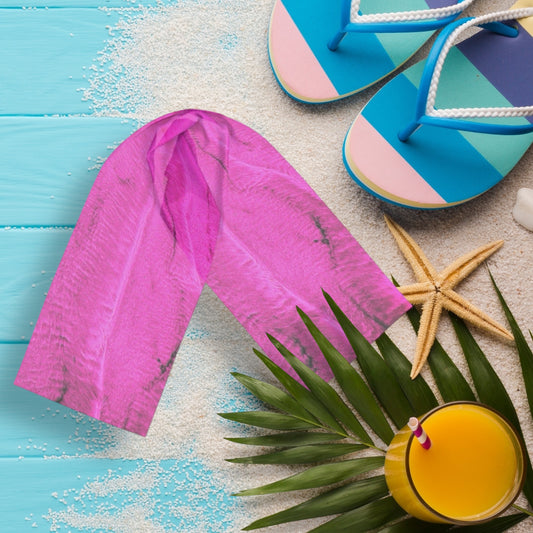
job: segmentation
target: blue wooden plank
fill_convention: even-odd
[[[4,9],[17,8],[21,9],[28,8],[84,8],[92,7],[125,8],[138,8],[142,6],[148,7],[169,4],[176,0],[49,0],[22,0],[18,1],[12,0],[0,0],[0,9]]]
[[[100,452],[113,446],[115,432],[109,430],[109,426],[18,387],[13,384],[17,372],[26,349],[24,344],[0,344],[0,428],[0,457],[9,458],[31,457],[74,456],[81,454]]]
[[[51,228],[45,230],[31,229],[0,229],[0,341],[23,341],[29,339],[50,285],[71,233],[71,229]]]
[[[87,458],[69,459],[52,459],[26,458],[20,459],[0,458],[0,469],[3,479],[10,482],[0,484],[0,512],[2,533],[16,533],[38,531],[52,531],[50,521],[47,516],[61,510],[66,511],[68,506],[76,506],[76,497],[78,506],[92,509],[93,514],[97,513],[96,503],[103,504],[99,512],[106,508],[118,515],[117,500],[105,502],[105,499],[89,493],[85,494],[86,500],[80,505],[80,495],[90,482],[111,478],[113,473],[126,476],[139,467],[139,461],[131,461]],[[119,499],[123,501],[125,497],[118,494]],[[100,528],[91,531],[102,531]]]
[[[134,123],[115,118],[77,117],[0,117],[0,222],[0,226],[33,226],[46,225],[66,226],[75,224],[101,164],[116,146],[135,129]]]
[[[229,496],[229,488],[223,473],[213,470],[213,463],[200,460],[193,432],[178,451],[174,442],[163,460],[154,459],[168,435],[152,435],[153,451],[138,445],[137,438],[13,386],[13,381],[53,276],[71,233],[71,229],[38,226],[73,226],[99,166],[114,145],[130,133],[134,126],[116,120],[91,117],[90,103],[82,101],[81,87],[87,87],[91,66],[109,38],[107,26],[113,26],[123,14],[116,11],[110,15],[94,6],[131,7],[176,3],[170,0],[30,0],[31,5],[47,9],[19,9],[27,0],[0,0],[0,19],[2,23],[0,65],[4,74],[0,83],[0,185],[0,229],[0,428],[0,533],[20,533],[38,531],[183,531],[193,529],[207,533],[239,531],[243,524],[237,524],[239,501]],[[197,330],[189,333],[199,339],[204,333]],[[122,453],[129,459],[111,459]],[[171,409],[169,398],[161,404]]]
[[[0,458],[0,469],[3,478],[10,482],[0,484],[0,511],[2,533],[21,533],[39,531],[89,531],[96,533],[107,531],[149,531],[153,532],[200,531],[207,533],[233,532],[241,529],[235,523],[235,510],[239,504],[237,498],[232,498],[222,478],[206,466],[200,459],[189,458],[184,455],[182,459],[136,460],[84,458],[53,459],[27,458],[21,460]]]
[[[241,502],[233,498],[222,474],[195,455],[193,437],[178,456],[164,459],[135,456],[137,437],[99,423],[13,386],[12,379],[23,355],[24,345],[0,345],[0,427],[0,469],[3,481],[0,485],[0,530],[4,533],[20,533],[36,531],[134,531],[131,520],[132,513],[136,516],[137,531],[189,531],[193,516],[197,531],[208,533],[234,532],[241,528],[234,522],[243,515],[237,511]],[[127,459],[117,459],[113,445],[120,445],[131,454]],[[161,446],[161,438],[153,435],[154,445]],[[194,359],[194,351],[187,355]]]
[[[0,35],[0,71],[4,73],[0,87],[0,114],[11,115],[91,114],[90,102],[83,100],[83,89],[89,86],[90,70],[98,54],[104,47],[109,37],[108,27],[115,25],[120,15],[115,11],[90,8],[67,9],[3,9],[0,13],[2,28]]]

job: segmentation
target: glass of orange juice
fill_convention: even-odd
[[[524,442],[507,420],[490,407],[476,402],[453,402],[439,406],[419,419],[431,442],[429,449],[424,449],[408,426],[401,429],[392,440],[388,449],[385,462],[385,474],[388,487],[397,503],[414,517],[427,521],[465,525],[470,525],[490,520],[507,509],[517,497],[524,483],[526,462]]]

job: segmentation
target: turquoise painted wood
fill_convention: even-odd
[[[82,416],[56,403],[14,386],[12,384],[26,348],[26,344],[8,344],[0,342],[0,417],[3,429],[0,441],[0,458],[17,460],[22,465],[25,459],[33,458],[75,456],[87,452],[87,446],[93,452],[100,451],[112,445],[112,441],[104,436],[104,424],[88,417]],[[4,471],[0,470],[4,476]]]
[[[34,0],[26,10],[27,1],[0,0],[0,49],[0,68],[2,75],[0,90],[0,533],[20,533],[42,531],[100,532],[105,531],[190,531],[191,521],[204,533],[218,533],[237,530],[232,513],[239,506],[217,474],[190,450],[168,459],[137,458],[123,459],[112,452],[115,446],[126,441],[134,451],[137,438],[12,385],[53,276],[97,171],[112,149],[132,132],[136,124],[116,118],[94,116],[89,102],[83,100],[83,89],[88,86],[91,68],[110,36],[109,30],[121,17],[120,11],[98,8],[130,8],[166,4],[157,0]],[[161,403],[168,409],[172,400],[164,396]],[[219,411],[229,407],[221,403]]]
[[[90,70],[109,37],[109,26],[116,24],[119,15],[115,12],[91,8],[63,9],[1,9],[2,27],[0,34],[0,71],[10,75],[2,77],[0,88],[0,115],[58,115],[89,114],[91,110],[89,102],[83,100],[83,89],[88,87]]]
[[[135,129],[134,123],[121,119],[90,117],[5,117],[0,117],[0,160],[2,164],[2,178],[0,182],[0,226],[74,226],[94,180],[103,161],[119,143]]]
[[[60,8],[129,8],[133,9],[142,7],[162,5],[176,3],[171,0],[34,0],[28,1],[22,0],[18,2],[10,0],[0,0],[0,8],[10,9],[47,8],[47,9]]]
[[[0,257],[0,341],[9,342],[28,341],[56,269],[68,242],[71,232],[70,228],[50,228],[41,230],[29,228],[0,229],[0,249],[3,253]]]
[[[2,522],[2,531],[8,533],[15,533],[38,530],[51,531],[48,525],[50,521],[42,518],[54,510],[66,510],[68,503],[72,503],[74,497],[80,493],[86,483],[95,479],[95,474],[102,478],[108,474],[109,467],[116,472],[119,468],[123,468],[122,475],[127,475],[137,466],[134,462],[82,459],[72,459],[40,460],[36,458],[27,457],[22,459],[0,459],[0,468],[4,479],[10,479],[10,484],[8,494],[9,498],[0,498],[0,514],[1,518],[9,517],[9,521]],[[96,499],[87,498],[87,507],[96,508]],[[50,491],[50,482],[53,478],[57,487],[58,491]],[[12,506],[14,501],[18,502],[18,516],[15,516]],[[117,503],[115,503],[115,514],[117,511]]]
[[[231,514],[237,502],[219,489],[212,487],[209,477],[211,473],[200,459],[184,459],[153,461],[92,459],[80,458],[59,459],[43,461],[36,459],[0,459],[0,472],[12,482],[9,490],[10,500],[0,499],[0,516],[9,517],[9,521],[2,524],[2,533],[20,533],[24,531],[79,531],[99,533],[106,531],[149,531],[158,532],[200,531],[208,533],[231,531]],[[87,524],[93,523],[110,524],[110,527],[65,528],[61,526],[66,515],[72,520]],[[181,501],[188,512],[181,514],[173,513],[176,500]],[[18,515],[15,519],[9,501],[21,501]],[[196,492],[188,490],[190,476],[195,478]],[[50,492],[50,479],[55,481],[56,491]],[[154,524],[149,530],[144,527],[146,523]],[[115,529],[112,524],[121,524],[120,529]],[[62,529],[49,529],[57,525]]]

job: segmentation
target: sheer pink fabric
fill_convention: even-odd
[[[244,125],[212,112],[189,110],[164,116],[140,129],[118,147],[104,164],[90,193],[54,278],[15,384],[106,422],[142,435],[146,435],[174,359],[204,284],[208,284],[267,354],[286,367],[264,333],[269,332],[325,377],[330,377],[324,361],[296,312],[299,305],[348,358],[351,351],[320,291],[328,291],[370,341],[374,339],[410,306],[333,214],[288,163],[263,137]]]

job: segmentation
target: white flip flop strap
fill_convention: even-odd
[[[351,9],[351,22],[358,23],[372,23],[395,22],[409,22],[436,19],[442,18],[459,13],[468,7],[475,0],[465,0],[456,4],[439,8],[430,8],[421,10],[368,14],[359,14],[361,0],[352,0]]]
[[[435,66],[429,88],[425,114],[429,116],[448,118],[496,118],[533,116],[533,106],[511,107],[458,108],[436,109],[435,104],[439,81],[445,60],[450,50],[454,45],[460,35],[470,27],[491,22],[500,22],[518,19],[533,16],[533,7],[503,11],[481,16],[467,20],[450,34],[440,53]],[[525,68],[530,68],[530,66],[525,66]]]

